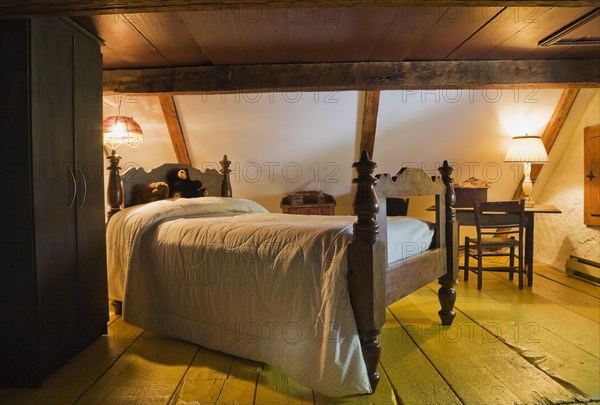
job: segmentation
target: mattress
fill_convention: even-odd
[[[387,217],[387,240],[388,264],[405,259],[423,252],[429,249],[432,243],[434,232],[434,224],[417,218],[401,216]]]

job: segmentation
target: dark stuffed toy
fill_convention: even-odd
[[[169,187],[170,197],[175,198],[189,198],[206,196],[207,193],[206,189],[202,188],[202,183],[198,180],[191,180],[189,174],[188,169],[184,168],[172,169],[167,174],[167,182]]]
[[[169,186],[164,182],[153,182],[137,193],[136,204],[142,204],[165,199],[169,198]]]

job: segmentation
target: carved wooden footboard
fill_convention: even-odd
[[[378,335],[385,321],[385,307],[437,278],[441,286],[438,295],[442,308],[439,313],[443,325],[450,325],[454,317],[453,307],[456,295],[453,287],[457,276],[457,254],[455,214],[453,206],[455,201],[451,175],[452,169],[446,161],[439,169],[442,176],[431,179],[422,169],[404,169],[397,176],[381,175],[378,180],[372,175],[376,164],[363,152],[359,161],[353,164],[359,174],[353,182],[358,185],[353,206],[357,219],[353,227],[354,231],[353,240],[348,249],[348,287],[364,357],[373,392],[379,380],[377,369],[381,351]],[[386,245],[387,239],[385,197],[407,197],[416,195],[436,195],[436,226],[435,239],[432,248],[419,255],[392,263],[388,267]]]

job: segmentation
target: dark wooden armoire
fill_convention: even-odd
[[[0,386],[35,386],[106,331],[108,321],[103,179],[104,164],[101,129],[102,115],[102,60],[99,41],[67,19],[46,18],[27,20],[0,20],[0,162],[2,177],[0,257]]]

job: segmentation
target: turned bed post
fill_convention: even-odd
[[[107,214],[107,222],[116,212],[120,211],[121,204],[123,203],[123,192],[119,170],[120,170],[119,163],[121,157],[117,155],[115,150],[113,149],[111,153],[107,158],[111,165],[107,168],[109,172],[107,191],[107,202],[110,208]]]
[[[354,163],[353,167],[357,168],[358,176],[352,182],[358,184],[353,206],[357,220],[353,225],[353,240],[348,247],[348,286],[350,299],[355,317],[362,350],[372,390],[374,392],[380,377],[376,370],[380,358],[381,350],[378,336],[385,321],[385,244],[378,239],[379,228],[376,218],[379,208],[377,197],[373,187],[377,181],[372,175],[376,164],[369,159],[367,152],[363,151],[359,161]]]
[[[446,220],[445,227],[446,265],[447,273],[439,278],[440,289],[438,291],[438,297],[441,307],[438,313],[443,325],[451,325],[455,315],[453,309],[456,298],[456,293],[454,287],[456,283],[458,275],[458,243],[457,238],[458,234],[455,209],[454,206],[456,198],[453,186],[453,180],[451,176],[453,169],[445,160],[442,166],[438,168],[446,188],[445,199],[445,214]]]
[[[221,167],[221,172],[223,176],[221,187],[221,197],[232,197],[232,190],[230,180],[230,174],[231,170],[230,167],[231,161],[227,160],[227,155],[224,155],[223,159],[224,160],[220,161]]]

